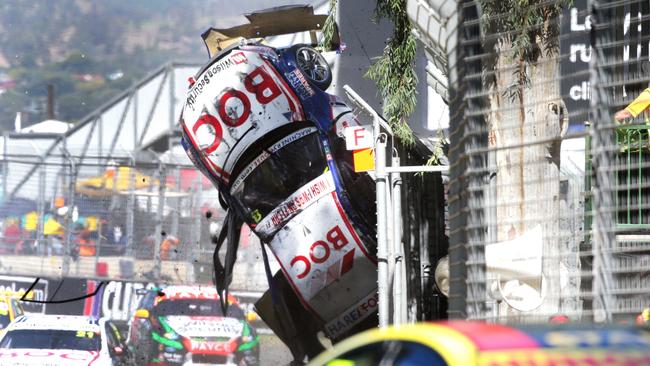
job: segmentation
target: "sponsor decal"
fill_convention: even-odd
[[[218,112],[221,119],[228,127],[238,127],[246,121],[250,115],[251,111],[250,99],[243,92],[233,89],[228,89],[221,94],[217,107]]]
[[[304,186],[292,195],[263,219],[255,229],[265,235],[270,235],[282,226],[282,224],[320,198],[335,190],[333,179],[329,172],[316,178]]]
[[[194,111],[194,104],[198,96],[202,93],[205,88],[211,81],[212,77],[229,68],[236,64],[230,57],[226,59],[215,63],[207,68],[199,79],[195,81],[195,82],[189,92],[186,101],[186,105]]]
[[[221,123],[225,124],[225,127],[236,128],[244,124],[249,118],[252,110],[251,101],[247,94],[242,91],[231,88],[226,88],[221,93],[217,99],[216,108],[220,120],[216,117],[206,112],[199,117],[192,127],[192,131],[198,140],[198,148],[208,154],[215,152],[220,145],[223,139],[224,128]],[[257,102],[263,105],[270,103],[276,98],[281,95],[280,89],[272,78],[262,67],[258,67],[245,76],[243,83],[246,91],[254,95]],[[208,129],[199,134],[199,129],[204,126]]]
[[[233,61],[236,64],[247,63],[248,61],[247,57],[246,56],[243,52],[239,52],[232,54],[230,57]]]
[[[44,313],[46,309],[46,304],[42,303],[46,301],[48,293],[48,280],[43,279],[41,278],[34,286],[27,296],[30,300],[40,301],[38,302],[21,302],[26,312],[31,312]],[[22,297],[28,289],[34,284],[36,278],[30,277],[6,276],[0,275],[0,293],[14,293]]]
[[[326,324],[333,320],[368,296],[369,289],[376,288],[376,266],[350,224],[338,201],[335,191],[320,198],[287,222],[283,228],[275,233],[270,243],[274,254],[287,278],[305,307]]]
[[[167,316],[166,320],[170,327],[178,334],[185,337],[225,337],[232,338],[241,335],[243,330],[243,323],[237,319],[220,317],[199,317],[177,316]]]
[[[330,337],[336,338],[347,331],[377,310],[378,300],[378,293],[373,292],[352,307],[347,310],[337,318],[327,323],[325,327],[325,330]]]
[[[125,282],[115,281],[111,281],[104,287],[103,296],[101,296],[101,311],[102,315],[113,320],[120,320],[124,321],[128,320],[130,315],[134,314],[141,296],[137,294],[137,289],[150,288],[156,287],[154,283]]]
[[[209,154],[215,151],[221,142],[223,134],[221,125],[215,116],[204,114],[197,120],[192,129],[197,138],[199,148]],[[199,128],[204,126],[208,127],[203,129],[199,130]],[[209,140],[212,138],[211,143]]]
[[[326,241],[322,240],[318,240],[311,244],[308,255],[300,255],[296,256],[291,260],[290,264],[292,268],[299,268],[296,277],[301,280],[309,275],[314,264],[321,264],[327,262],[330,258],[332,251],[339,251],[345,248],[350,242],[343,232],[340,226],[336,225],[329,230],[326,235]],[[334,280],[339,278],[346,273],[352,268],[354,255],[354,247],[343,256],[343,263],[337,261],[327,268],[327,274],[333,274],[332,278],[325,282],[330,283]],[[297,264],[302,262],[302,265]]]
[[[163,352],[163,357],[166,361],[174,363],[182,363],[183,361],[183,355],[178,353],[167,352]]]
[[[237,347],[236,341],[220,342],[206,341],[202,341],[190,340],[190,345],[189,350],[193,353],[211,354],[222,355],[227,355],[235,352]]]
[[[300,70],[295,69],[291,72],[285,73],[287,79],[291,85],[297,92],[300,95],[301,99],[306,99],[311,97],[315,95],[315,92]]]
[[[181,286],[175,286],[173,287],[168,287],[163,290],[165,294],[163,297],[158,297],[159,300],[193,299],[210,300],[217,300],[220,298],[218,293],[215,288],[206,287],[198,289],[196,288]]]

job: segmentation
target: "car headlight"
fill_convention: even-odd
[[[255,340],[255,337],[251,335],[246,335],[241,337],[243,343],[247,343],[251,342]]]
[[[173,332],[168,332],[164,334],[164,337],[171,340],[175,340],[179,339],[179,335],[177,333]]]

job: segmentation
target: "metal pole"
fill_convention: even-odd
[[[36,236],[37,243],[37,253],[43,255],[47,254],[46,242],[45,242],[43,234],[44,230],[44,219],[45,209],[44,205],[45,197],[46,171],[45,170],[44,159],[42,156],[40,160],[41,164],[39,174],[38,206],[38,214],[37,237]]]
[[[153,273],[156,280],[160,279],[161,269],[161,255],[160,250],[161,244],[165,237],[163,233],[163,222],[164,218],[163,216],[164,212],[163,210],[165,202],[165,189],[166,177],[165,166],[163,162],[159,160],[159,179],[158,200],[157,204],[156,227],[156,237],[157,239],[155,243],[154,254],[154,266]]]
[[[9,132],[5,131],[4,135],[3,154],[3,164],[4,166],[2,179],[3,185],[3,189],[2,187],[3,193],[2,199],[4,202],[7,198],[7,196],[8,188],[7,190],[8,176],[9,164],[7,156],[9,139]]]
[[[98,138],[97,143],[97,156],[98,156],[97,160],[98,166],[97,164],[98,175],[101,176],[105,173],[104,169],[106,168],[101,166],[103,154],[103,119],[100,115],[97,119],[97,134]]]
[[[97,278],[97,266],[99,261],[99,257],[101,248],[102,238],[102,227],[101,218],[98,218],[98,223],[97,227],[98,233],[97,241],[95,247],[95,275]]]
[[[377,215],[378,294],[379,300],[378,306],[379,326],[384,327],[388,326],[389,312],[389,304],[388,283],[389,279],[387,258],[389,241],[393,243],[396,270],[395,275],[394,290],[395,323],[405,322],[407,318],[407,303],[404,289],[407,285],[406,280],[405,256],[402,241],[401,206],[401,178],[400,173],[435,172],[447,172],[450,168],[446,166],[400,166],[399,157],[395,156],[391,167],[386,167],[386,141],[387,135],[381,132],[380,128],[384,128],[388,134],[392,135],[390,128],[381,118],[377,112],[371,107],[348,85],[344,85],[343,88],[353,102],[366,111],[373,117],[373,130],[375,142],[375,164]],[[387,238],[387,204],[386,181],[388,172],[391,174],[393,215],[391,224],[393,228],[391,237]]]
[[[179,227],[179,219],[181,212],[181,197],[174,197],[174,211],[172,214],[172,221],[171,226],[172,224],[171,233],[176,236],[180,238]],[[180,192],[181,180],[181,170],[179,166],[176,166],[174,172],[174,176],[176,187],[176,191]]]
[[[378,250],[377,254],[378,266],[378,295],[379,301],[378,306],[379,328],[386,328],[389,324],[388,320],[389,310],[388,277],[387,248],[387,232],[386,212],[387,208],[386,195],[386,181],[387,175],[385,171],[386,155],[386,135],[380,133],[378,123],[375,123],[375,164],[376,186],[377,218],[377,240]]]
[[[392,192],[391,175],[387,173],[386,176],[385,192],[386,206],[385,214],[386,224],[386,245],[387,251],[386,255],[387,261],[387,277],[386,281],[387,291],[387,296],[389,300],[388,311],[388,324],[394,324],[394,307],[393,296],[395,269],[395,258],[393,241],[394,237],[393,224],[394,222],[395,212],[392,205]],[[393,146],[387,144],[386,148],[390,151]]]
[[[200,239],[201,235],[201,223],[202,217],[200,209],[200,204],[202,201],[203,190],[202,181],[202,175],[199,173],[197,177],[197,188],[196,193],[191,200],[191,214],[195,216],[193,225],[194,229],[191,236],[191,242],[189,246],[189,255],[190,267],[187,276],[188,283],[196,282],[196,274],[194,271],[194,263],[198,262],[197,258],[199,257],[201,245]]]
[[[128,188],[129,190],[129,195],[127,196],[126,229],[125,227],[127,240],[126,243],[126,254],[128,258],[133,259],[135,254],[134,249],[135,249],[134,240],[134,221],[135,199],[134,189],[135,175],[135,162],[134,158],[131,158],[131,162],[129,170],[129,184]]]
[[[386,233],[387,229],[386,216],[387,207],[386,200],[386,181],[387,177],[386,168],[386,134],[381,133],[380,127],[381,119],[377,112],[371,107],[351,88],[345,84],[344,89],[349,96],[362,108],[372,115],[373,121],[373,132],[375,144],[375,166],[376,188],[377,218],[377,241],[378,279],[378,309],[379,327],[384,328],[388,326],[389,307],[388,284],[387,241]]]
[[[68,275],[71,255],[71,236],[74,223],[72,219],[72,214],[74,210],[75,202],[76,171],[76,166],[73,158],[67,149],[66,139],[64,139],[62,148],[64,155],[68,160],[70,164],[70,172],[68,192],[69,198],[67,205],[68,209],[65,218],[66,227],[65,240],[65,248],[62,267],[62,277],[66,277]]]
[[[402,224],[401,215],[402,211],[401,204],[401,191],[402,181],[400,173],[394,172],[391,175],[392,196],[393,202],[393,249],[395,260],[395,264],[393,286],[393,299],[394,313],[393,320],[394,324],[398,325],[406,322],[406,298],[405,285],[404,281],[406,276],[406,271],[404,259],[404,253],[402,239]],[[400,157],[395,153],[392,160],[391,167],[399,167],[400,163]]]

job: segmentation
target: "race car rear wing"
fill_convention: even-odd
[[[312,43],[317,44],[315,31],[322,31],[328,15],[316,15],[312,6],[304,5],[290,5],[266,9],[244,15],[251,23],[228,28],[210,28],[201,35],[211,58],[223,49],[234,43],[239,42],[242,38],[249,39],[262,38],[271,36],[309,31],[312,39]],[[339,50],[340,42],[338,27],[334,22],[334,30],[331,44],[329,46],[329,50]]]

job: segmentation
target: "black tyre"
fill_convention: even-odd
[[[332,81],[332,74],[329,65],[323,56],[318,51],[311,47],[307,46],[295,46],[295,52],[297,65],[307,80],[320,89],[324,91],[329,87]]]

